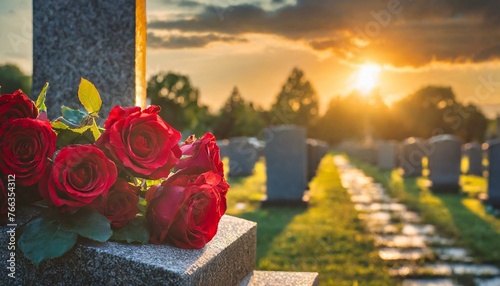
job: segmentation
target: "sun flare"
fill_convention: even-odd
[[[359,69],[356,76],[355,88],[365,95],[369,94],[378,84],[379,75],[381,71],[381,67],[376,64],[363,64]]]

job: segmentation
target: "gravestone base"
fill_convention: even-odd
[[[438,184],[434,183],[433,185],[431,182],[430,188],[433,192],[437,193],[441,193],[456,194],[460,193],[461,188],[459,184]]]
[[[299,201],[295,200],[264,200],[260,203],[262,208],[275,207],[284,207],[303,208],[307,208],[309,204],[309,201],[304,199]]]
[[[61,257],[44,261],[36,268],[17,248],[16,253],[16,279],[7,277],[7,270],[4,266],[3,274],[0,278],[0,285],[60,285],[63,280],[66,285],[238,285],[253,269],[256,262],[256,223],[226,215],[220,221],[217,235],[202,249],[187,250],[165,245],[152,245],[124,244],[113,242],[100,243],[81,239],[74,248]],[[24,224],[37,214],[36,208],[18,208],[16,216],[18,226]],[[0,260],[6,262],[10,254],[7,247],[1,247],[0,252]],[[6,242],[9,238],[7,231],[9,227],[0,227],[0,240]]]

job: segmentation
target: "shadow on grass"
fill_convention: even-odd
[[[265,208],[259,208],[252,212],[246,212],[239,215],[239,217],[256,222],[257,224],[257,246],[258,244],[257,253],[257,264],[269,251],[273,244],[273,238],[279,236],[288,226],[295,216],[303,213],[307,209],[303,208],[275,207],[269,207]]]
[[[460,242],[466,246],[470,247],[479,261],[483,262],[492,263],[500,266],[500,221],[485,213],[484,206],[477,199],[454,195],[435,195],[440,198],[444,205],[452,215],[454,223],[460,234]]]

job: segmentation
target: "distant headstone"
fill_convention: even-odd
[[[422,161],[423,157],[427,156],[429,149],[426,143],[422,138],[411,137],[404,140],[401,144],[399,155],[399,165],[401,169],[403,177],[417,177],[422,175]]]
[[[430,148],[428,158],[429,178],[432,184],[432,190],[440,192],[457,192],[459,189],[459,180],[461,172],[461,148],[462,142],[456,136],[445,134],[443,135],[439,135],[432,137],[429,141]]]
[[[250,138],[246,137],[234,137],[229,140],[228,149],[229,165],[230,169],[229,172],[229,176],[249,176],[253,174],[254,167],[259,157],[259,153],[256,147],[250,140]]]
[[[99,114],[103,118],[107,117],[111,108],[116,105],[146,107],[146,76],[145,72],[146,40],[146,19],[145,0],[118,0],[114,1],[98,0],[33,0],[33,88],[35,93],[41,89],[45,82],[49,82],[50,86],[46,101],[49,118],[58,117],[62,105],[78,109],[82,108],[76,95],[81,76],[93,83],[99,91],[102,98],[103,106]]]
[[[267,182],[267,204],[291,203],[290,204],[301,202],[304,194],[306,184],[307,164],[306,132],[304,128],[291,125],[285,125],[270,128],[267,133],[271,135],[269,140],[266,144],[265,150]]]
[[[468,168],[466,172],[466,174],[471,175],[482,176],[483,174],[483,168],[482,161],[483,157],[482,148],[480,144],[476,142],[472,142],[474,143],[468,143],[464,145],[463,146],[463,157],[464,155],[467,159],[468,163]]]
[[[397,152],[398,145],[394,142],[388,141],[383,141],[378,144],[378,152],[377,165],[379,169],[384,170],[390,170],[395,168],[396,166]]]
[[[225,139],[223,140],[217,140],[217,142],[216,143],[220,150],[220,155],[221,159],[225,157],[228,157],[229,149],[229,140]]]
[[[500,139],[496,139],[494,140],[488,141],[485,147],[487,151],[489,164],[488,171],[488,204],[489,204],[498,209],[500,209]]]
[[[497,138],[500,138],[500,114],[497,114],[496,120],[497,134]]]
[[[319,164],[318,160],[319,154],[319,146],[317,140],[309,138],[307,140],[306,138],[307,152],[307,178],[309,182],[313,177],[314,177],[316,173],[317,165]]]

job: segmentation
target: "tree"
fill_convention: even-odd
[[[30,96],[31,94],[31,77],[25,74],[15,65],[8,64],[0,66],[0,87],[1,85],[0,94],[11,94],[18,89],[22,89],[24,93]]]
[[[163,119],[173,127],[187,134],[193,133],[199,135],[207,131],[211,118],[207,106],[202,105],[198,102],[199,98],[199,92],[197,88],[193,87],[188,77],[180,74],[161,72],[152,76],[148,83],[147,90],[147,95],[151,100],[151,104],[158,105],[162,108],[159,114]]]
[[[306,80],[303,72],[297,68],[293,68],[291,74],[283,86],[281,91],[277,96],[276,101],[272,107],[271,112],[272,120],[271,124],[296,124],[307,128],[311,128],[318,115],[319,108],[318,103],[318,97],[310,82]]]
[[[234,87],[229,97],[219,112],[214,124],[214,133],[217,138],[229,138],[237,136],[256,136],[260,130],[264,127],[264,122],[261,115],[263,111],[255,109],[252,103],[246,103],[239,91],[237,87]]]

